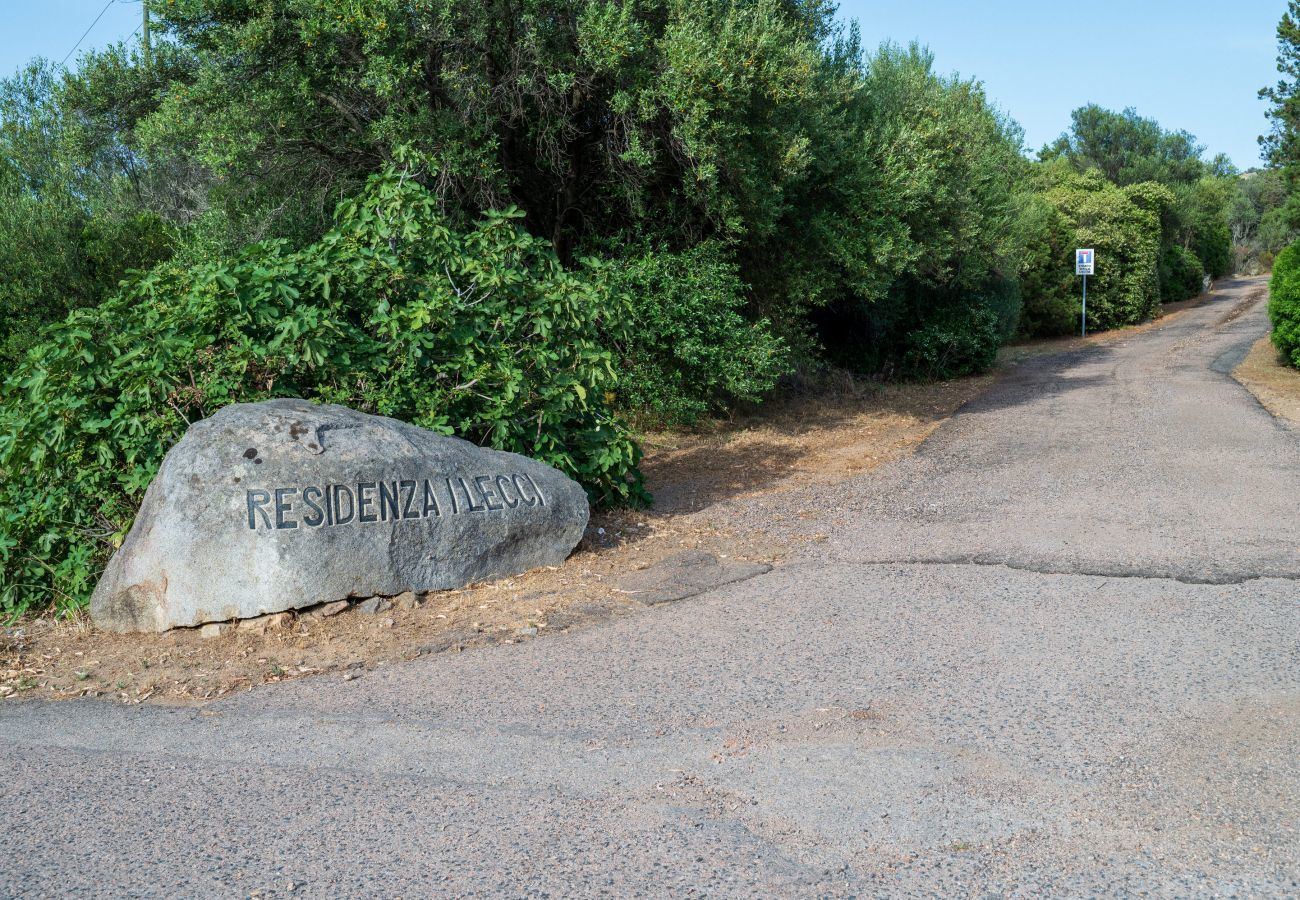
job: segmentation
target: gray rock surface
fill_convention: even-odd
[[[588,502],[580,486],[553,468],[520,455],[487,449],[395,420],[299,399],[227,406],[208,419],[195,423],[166,457],[126,540],[109,564],[92,598],[92,616],[97,626],[112,631],[151,631],[261,615],[347,598],[455,588],[474,581],[560,563],[580,540],[588,519]]]

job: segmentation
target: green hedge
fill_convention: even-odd
[[[1165,303],[1172,303],[1199,296],[1203,291],[1203,280],[1205,273],[1201,261],[1196,254],[1182,247],[1175,245],[1166,247],[1161,251],[1159,269],[1161,301]]]
[[[982,298],[972,298],[971,303],[950,306],[935,318],[909,334],[906,339],[907,350],[903,358],[900,373],[905,377],[927,380],[944,380],[985,371],[994,364],[1003,337],[998,315],[994,308]]]
[[[767,319],[750,322],[743,315],[747,291],[736,264],[719,242],[708,241],[678,253],[644,247],[618,247],[622,261],[613,263],[616,288],[626,294],[636,325],[620,350],[622,375],[618,403],[644,425],[691,426],[707,415],[723,413],[740,402],[756,402],[791,368],[786,344],[771,332]]]
[[[609,409],[618,382],[610,344],[630,339],[632,314],[624,293],[612,288],[607,268],[592,262],[566,272],[548,244],[523,232],[512,213],[491,214],[463,234],[448,227],[431,193],[392,169],[372,179],[362,197],[339,205],[335,227],[318,242],[293,253],[279,240],[248,247],[234,259],[187,268],[166,263],[99,308],[77,311],[49,331],[0,390],[0,609],[12,613],[53,601],[64,607],[84,604],[110,552],[121,541],[164,454],[191,423],[230,403],[290,396],[344,404],[541,459],[578,479],[596,503],[642,502],[638,447]]]
[[[1300,241],[1287,247],[1280,252],[1273,264],[1268,311],[1273,325],[1272,340],[1284,358],[1293,366],[1300,367]]]
[[[1033,257],[1033,269],[1021,273],[1026,282],[1050,287],[1050,291],[1026,300],[1030,324],[1042,322],[1042,334],[1060,333],[1077,321],[1078,310],[1073,294],[1079,287],[1072,274],[1074,247],[1090,247],[1096,250],[1096,273],[1088,278],[1088,329],[1093,331],[1141,323],[1155,317],[1160,311],[1159,261],[1161,232],[1160,210],[1173,201],[1169,190],[1150,182],[1119,188],[1106,181],[1099,172],[1091,171],[1080,175],[1059,169],[1047,171],[1054,183],[1041,195],[1057,212],[1059,220],[1045,219],[1041,244],[1052,252],[1036,252]],[[1063,227],[1071,236],[1065,247],[1061,245]]]

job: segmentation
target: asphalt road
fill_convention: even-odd
[[[1210,303],[1158,328],[1024,364],[942,428],[916,455],[839,486],[761,498],[717,511],[733,523],[761,526],[779,516],[828,537],[769,575],[530,643],[418,660],[346,681],[318,678],[278,685],[194,710],[93,703],[0,703],[1,895],[225,896],[638,895],[1027,895],[1296,896],[1300,879],[1300,431],[1272,419],[1226,372],[1266,328],[1256,282],[1230,282]]]

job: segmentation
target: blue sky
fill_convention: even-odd
[[[1067,128],[1070,110],[1091,101],[1116,110],[1130,105],[1168,127],[1190,130],[1213,152],[1226,152],[1241,169],[1259,164],[1255,137],[1266,129],[1265,104],[1255,96],[1258,88],[1276,79],[1274,29],[1286,5],[1285,0],[1141,0],[1056,3],[1046,0],[1008,0],[979,4],[957,0],[842,0],[841,17],[858,19],[865,43],[922,41],[935,52],[938,69],[981,79],[991,97],[1025,127],[1027,144],[1035,150]],[[35,54],[62,60],[108,0],[0,0],[0,72],[11,73]],[[141,22],[139,0],[114,0],[83,42],[81,50],[131,36]]]
[[[139,1],[107,0],[0,0],[0,73],[11,74],[34,56],[44,56],[58,62],[66,56],[102,10],[103,15],[86,37],[78,51],[128,38],[142,22],[142,11]],[[75,53],[69,60],[69,66],[75,62]]]
[[[1226,152],[1241,169],[1259,164],[1256,137],[1267,129],[1266,104],[1257,98],[1258,88],[1275,81],[1276,25],[1286,7],[1286,0],[1140,0],[1061,3],[1050,0],[999,0],[990,4],[950,0],[842,0],[840,16],[857,18],[868,48],[888,39],[903,43],[917,39],[934,50],[937,68],[982,80],[989,95],[1025,128],[1027,145],[1036,150],[1068,128],[1070,111],[1091,101],[1116,110],[1129,106],[1167,127],[1188,130],[1213,152]]]

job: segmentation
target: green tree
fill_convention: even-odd
[[[1156,120],[1139,116],[1132,107],[1117,113],[1092,104],[1073,111],[1071,129],[1039,153],[1042,160],[1063,160],[1080,173],[1096,169],[1111,183],[1123,187],[1149,183],[1162,185],[1172,191],[1172,201],[1161,205],[1160,294],[1168,302],[1200,294],[1202,272],[1218,278],[1233,268],[1232,244],[1227,216],[1231,185],[1237,174],[1224,155],[1205,160],[1205,148],[1187,131],[1165,131]]]
[[[123,141],[127,131],[120,121],[105,123],[92,114],[74,88],[79,78],[62,76],[48,63],[38,60],[11,78],[0,81],[0,362],[13,363],[32,342],[40,327],[61,318],[71,309],[95,305],[117,290],[118,283],[131,271],[145,269],[171,255],[176,231],[141,196],[144,167]],[[101,59],[114,58],[112,50]]]
[[[1066,201],[1064,194],[1050,198],[1044,193],[1034,192],[1029,194],[1018,223],[1024,249],[1018,274],[1024,304],[1017,330],[1024,336],[1060,336],[1077,332],[1080,326],[1081,291],[1074,269],[1075,249],[1082,245],[1073,223],[1059,208]]]
[[[456,222],[507,204],[521,208],[529,231],[550,241],[562,260],[647,243],[669,253],[686,252],[701,241],[717,241],[737,264],[752,319],[765,319],[797,352],[810,353],[805,312],[816,307],[861,308],[903,291],[899,279],[910,278],[912,294],[938,291],[949,299],[1015,265],[1007,241],[1011,188],[1021,167],[1018,130],[989,106],[977,84],[937,76],[928,52],[887,48],[867,59],[852,28],[841,30],[824,0],[651,0],[634,4],[605,0],[383,0],[343,9],[309,0],[249,5],[178,0],[161,11],[162,29],[189,59],[140,128],[145,148],[157,158],[199,160],[213,174],[210,201],[242,239],[261,236],[246,223],[305,238],[316,233],[333,198],[346,194],[401,146],[412,146],[427,162],[427,183]]]
[[[853,278],[846,278],[844,290],[816,314],[820,336],[837,362],[862,371],[891,370],[920,377],[950,377],[988,367],[1000,341],[1016,329],[1020,298],[1012,283],[1020,264],[1016,222],[1023,199],[1019,187],[1027,165],[1020,152],[1023,136],[1018,126],[989,103],[979,82],[936,74],[932,54],[916,45],[906,48],[887,44],[865,61],[864,89],[860,101],[865,163],[885,189],[872,192],[874,217],[864,219]]]
[[[1269,269],[1276,254],[1300,235],[1286,224],[1284,208],[1288,198],[1288,191],[1281,171],[1277,169],[1247,171],[1233,182],[1227,210],[1227,219],[1234,251],[1236,271],[1253,274]]]
[[[1090,104],[1072,112],[1070,130],[1039,152],[1042,159],[1065,158],[1081,172],[1095,167],[1112,183],[1122,186],[1144,182],[1156,182],[1167,185],[1196,182],[1207,172],[1207,166],[1202,159],[1205,148],[1187,131],[1165,131],[1156,120],[1139,116],[1133,107],[1118,113]],[[1226,160],[1216,158],[1214,165],[1221,169],[1226,167]]]
[[[1259,139],[1268,160],[1282,171],[1289,193],[1283,216],[1287,228],[1300,228],[1300,201],[1297,197],[1297,187],[1300,183],[1300,1],[1290,0],[1276,30],[1277,48],[1276,67],[1280,77],[1276,83],[1261,89],[1258,95],[1271,103],[1267,114],[1272,126],[1270,132]]]
[[[1226,217],[1236,177],[1231,179],[1208,176],[1190,184],[1176,186],[1173,190],[1178,229],[1174,238],[1184,249],[1194,254],[1209,277],[1218,278],[1230,273],[1233,268],[1231,229]]]

